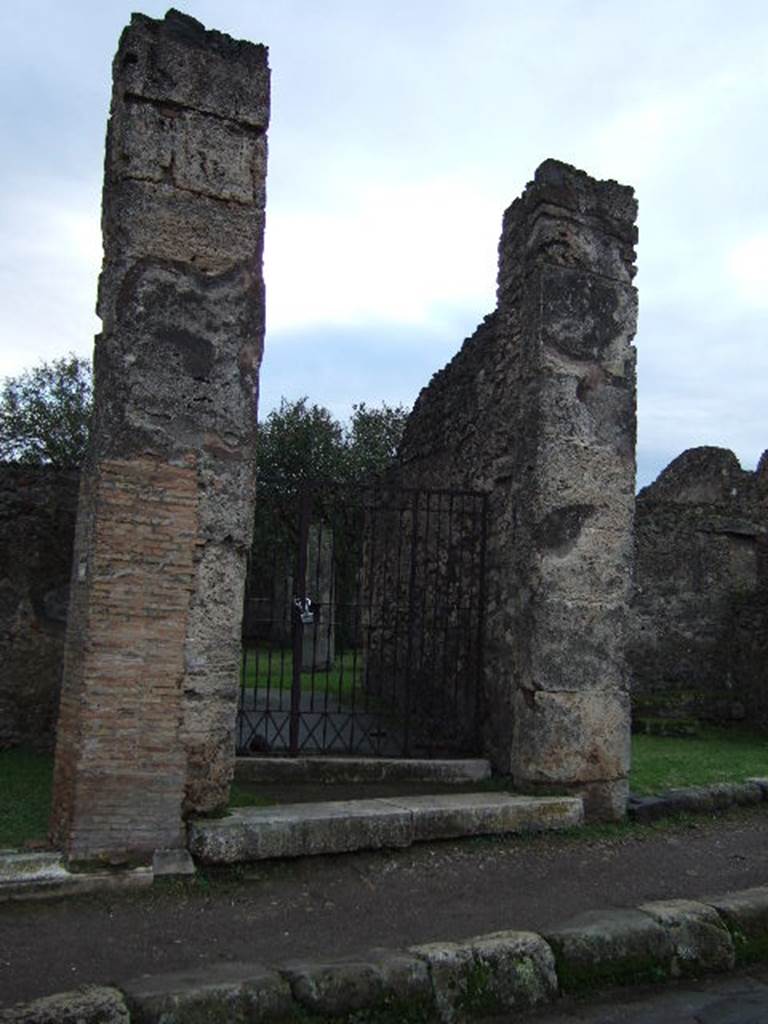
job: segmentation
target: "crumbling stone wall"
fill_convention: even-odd
[[[761,612],[768,582],[765,561],[768,475],[765,456],[757,472],[744,471],[732,451],[713,447],[699,447],[683,452],[637,498],[636,525],[636,586],[633,604],[633,626],[629,654],[633,679],[633,704],[636,717],[698,717],[725,722],[754,714],[765,699],[764,674],[759,654],[768,639]]]
[[[226,803],[232,770],[245,561],[253,527],[255,403],[263,336],[262,260],[269,83],[266,49],[208,30],[193,19],[171,10],[162,21],[135,14],[123,34],[113,66],[113,92],[106,151],[103,220],[105,254],[97,306],[104,328],[95,345],[95,406],[92,438],[81,487],[55,774],[53,833],[74,859],[148,857],[155,848],[181,844],[182,811],[214,811]]]
[[[41,751],[53,747],[59,696],[79,478],[79,472],[48,467],[0,464],[0,749],[21,744]]]
[[[619,817],[624,811],[629,754],[629,695],[624,649],[631,582],[634,491],[636,291],[633,287],[636,204],[631,190],[612,182],[599,182],[564,164],[548,159],[505,215],[499,251],[498,308],[420,395],[406,429],[400,453],[400,479],[423,486],[468,487],[488,490],[490,506],[487,564],[486,743],[497,769],[527,788],[555,786],[583,793],[592,816]]]

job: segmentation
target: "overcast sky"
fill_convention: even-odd
[[[273,87],[265,267],[269,320],[262,377],[262,414],[286,396],[306,395],[344,417],[354,401],[412,404],[418,392],[494,305],[496,249],[503,210],[517,196],[542,160],[550,156],[635,187],[639,201],[639,483],[646,483],[683,448],[707,443],[731,447],[748,469],[768,444],[766,388],[768,374],[768,7],[766,0],[548,0],[207,0],[191,0],[178,6],[210,27],[269,45]],[[99,325],[93,311],[101,251],[99,220],[102,159],[113,52],[134,5],[113,0],[4,0],[0,13],[1,138],[0,185],[0,376],[71,351],[89,356]],[[142,12],[162,17],[168,5],[144,0]]]

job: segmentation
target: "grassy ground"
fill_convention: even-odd
[[[20,847],[25,841],[45,841],[50,808],[53,756],[19,749],[0,751],[0,848]]]
[[[750,776],[768,776],[768,736],[754,733],[744,728],[720,728],[702,727],[701,736],[679,738],[643,735],[633,737],[632,749],[633,759],[630,781],[631,792],[643,795],[657,793],[670,788],[743,780]]]
[[[768,736],[753,733],[745,729],[708,727],[696,738],[659,737],[642,735],[633,737],[633,762],[630,787],[634,793],[649,794],[680,786],[701,785],[716,782],[741,781],[750,776],[768,776]],[[18,847],[29,841],[44,841],[47,831],[51,790],[52,756],[15,749],[0,752],[0,848]],[[231,806],[261,806],[273,802],[256,786],[237,784],[232,787]]]
[[[293,658],[291,649],[265,649],[249,649],[244,652],[241,682],[247,688],[269,688],[273,691],[291,691],[293,671]],[[354,651],[347,651],[335,659],[332,669],[301,672],[301,687],[303,692],[328,692],[332,695],[349,698],[355,688],[361,695],[364,666],[362,653]]]

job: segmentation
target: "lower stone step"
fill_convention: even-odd
[[[62,854],[58,852],[24,852],[0,850],[0,901],[99,891],[106,889],[123,889],[152,885],[153,873],[151,868],[135,868],[130,870],[112,871],[70,872],[65,865]]]
[[[220,819],[197,819],[188,823],[189,851],[203,864],[230,864],[258,860],[409,846],[414,842],[448,838],[562,829],[583,824],[582,799],[573,797],[532,797],[496,792],[484,793],[368,799],[309,804],[295,804],[266,808],[241,808]]]

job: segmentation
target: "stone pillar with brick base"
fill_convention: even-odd
[[[591,818],[619,818],[625,813],[630,736],[628,682],[624,651],[632,574],[635,465],[635,356],[632,343],[636,326],[637,297],[633,286],[636,203],[631,188],[592,178],[558,161],[545,161],[522,196],[506,211],[500,245],[497,330],[515,359],[518,403],[514,434],[514,475],[511,591],[508,595],[513,652],[511,771],[516,784],[529,790],[542,787],[581,793]]]
[[[114,83],[106,152],[103,221],[105,255],[97,305],[104,329],[95,346],[95,411],[90,450],[82,479],[56,757],[52,833],[72,860],[147,860],[156,849],[181,844],[184,813],[215,811],[226,804],[232,773],[244,575],[252,528],[256,397],[263,338],[263,242],[269,79],[266,48],[208,31],[193,19],[171,10],[162,21],[135,14],[123,34],[113,68]]]

